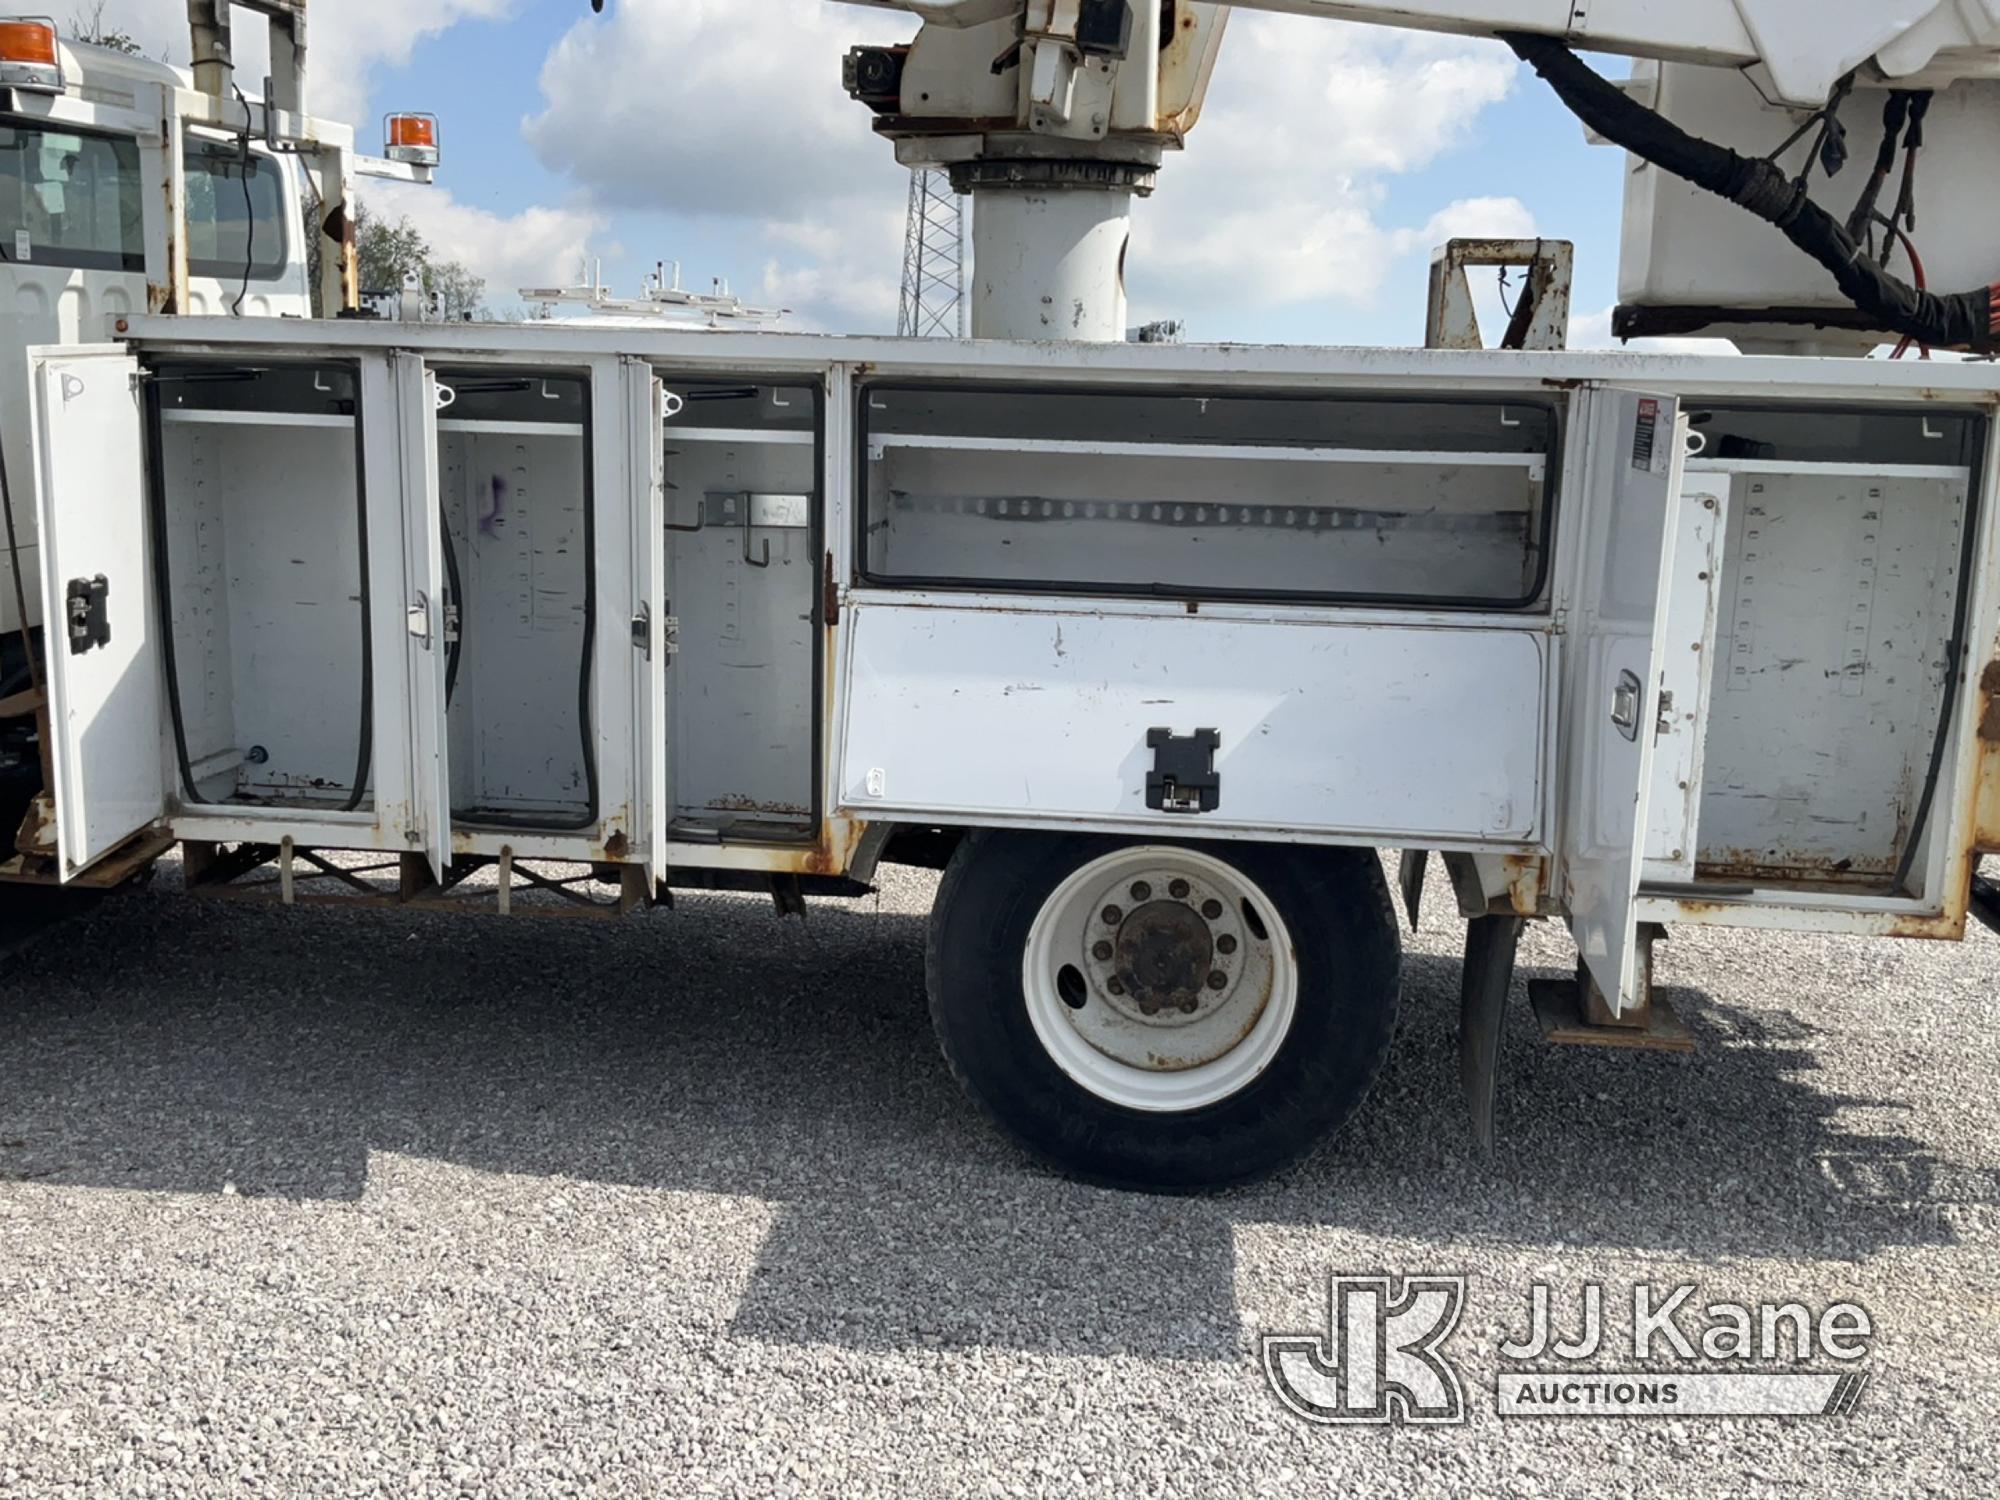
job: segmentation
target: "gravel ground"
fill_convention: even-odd
[[[677,910],[615,925],[243,908],[151,890],[110,900],[0,973],[0,1493],[11,1495],[309,1495],[1060,1494],[1989,1496],[2000,1492],[1999,942],[1981,932],[1963,947],[1678,931],[1659,957],[1660,979],[1702,1046],[1687,1058],[1544,1047],[1519,996],[1508,1021],[1498,1156],[1472,1154],[1455,1082],[1457,927],[1439,882],[1410,950],[1401,1026],[1382,1084],[1349,1131],[1278,1182],[1207,1199],[1154,1199],[1081,1188],[1022,1163],[957,1096],[931,1044],[922,986],[922,920],[933,882],[894,871],[877,899],[818,903],[804,926],[749,898],[684,898]],[[1501,1422],[1492,1411],[1497,1337],[1520,1327],[1529,1283],[1696,1281],[1716,1296],[1862,1302],[1876,1318],[1872,1387],[1849,1420]],[[1463,1272],[1470,1309],[1452,1344],[1473,1408],[1462,1429],[1314,1429],[1292,1421],[1260,1382],[1256,1335],[1323,1326],[1329,1271]],[[1569,968],[1567,942],[1541,930],[1527,940],[1522,977]]]

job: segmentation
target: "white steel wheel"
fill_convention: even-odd
[[[1151,1190],[1183,1191],[1256,1179],[1296,1159],[1348,1119],[1365,1096],[1389,1049],[1400,979],[1400,946],[1386,881],[1373,851],[1245,843],[1187,845],[1102,835],[979,830],[962,837],[940,884],[929,928],[926,971],[932,1018],[945,1061],[972,1099],[1005,1134],[1040,1160],[1090,1181]]]
[[[1064,1074],[1099,1099],[1129,1109],[1154,1112],[1196,1111],[1230,1098],[1262,1075],[1279,1053],[1295,1019],[1299,993],[1298,958],[1277,907],[1255,882],[1229,864],[1192,848],[1139,844],[1112,852],[1079,868],[1051,892],[1032,921],[1023,957],[1023,991],[1035,1035]]]

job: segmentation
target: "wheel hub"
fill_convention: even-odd
[[[1085,968],[1093,993],[1112,1013],[1151,1032],[1203,1026],[1240,999],[1246,937],[1237,910],[1214,885],[1187,872],[1162,867],[1129,874],[1099,894],[1083,936]],[[1214,1055],[1214,1047],[1229,1044],[1222,1035],[1198,1048],[1141,1046],[1147,1067],[1182,1067]],[[1107,1039],[1093,1036],[1093,1045],[1104,1046]],[[1258,1007],[1244,1007],[1250,1020]]]
[[[1215,947],[1212,933],[1197,912],[1176,900],[1154,900],[1131,913],[1119,926],[1114,942],[1113,973],[1124,989],[1122,1010],[1135,1007],[1141,1015],[1150,1017],[1165,1012],[1195,1014],[1204,995]]]
[[[1115,851],[1078,870],[1051,892],[1036,918],[1023,955],[1024,988],[1037,1036],[1067,1074],[1099,1097],[1139,1110],[1191,1110],[1233,1094],[1263,1071],[1289,1031],[1298,996],[1297,956],[1274,905],[1241,870],[1205,852],[1173,846],[1135,846]]]

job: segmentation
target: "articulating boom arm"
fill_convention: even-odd
[[[1992,351],[2000,332],[2000,286],[1939,295],[1890,274],[1885,263],[1900,245],[1918,260],[1904,227],[1916,221],[1907,201],[1893,216],[1874,209],[1875,182],[1843,223],[1810,199],[1805,172],[1780,169],[1767,140],[1706,141],[1585,67],[1571,46],[1741,72],[1765,103],[1808,114],[1801,136],[1820,123],[1823,145],[1838,135],[1837,110],[1858,83],[1891,90],[1907,124],[1890,127],[1885,159],[1903,142],[1912,173],[1931,92],[1961,79],[2000,79],[2000,0],[1457,0],[1371,5],[1332,0],[987,0],[847,0],[911,13],[924,23],[909,45],[853,48],[846,61],[846,84],[906,165],[949,169],[954,187],[975,197],[973,331],[980,337],[1118,339],[1124,330],[1123,268],[1132,198],[1150,194],[1165,150],[1181,147],[1197,122],[1231,8],[1495,38],[1509,44],[1592,130],[1650,164],[1763,218],[1831,275],[1864,326],[1928,345]],[[1824,159],[1829,176],[1839,170],[1838,138]]]

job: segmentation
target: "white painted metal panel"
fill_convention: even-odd
[[[635,665],[634,761],[639,783],[636,840],[655,890],[668,875],[667,834],[673,815],[667,722],[666,685],[671,640],[665,586],[664,384],[648,363],[629,359],[624,366],[631,473],[645,486],[641,503],[633,505],[632,561],[634,590],[641,609],[634,623]]]
[[[586,629],[594,560],[586,543],[593,444],[581,424],[465,424],[446,431],[442,422],[438,456],[441,539],[455,554],[458,575],[446,574],[446,589],[456,588],[461,645],[448,722],[453,807],[460,826],[545,819],[555,828],[583,821],[589,806],[589,756],[598,752],[584,734],[610,716],[600,711],[587,725],[577,684],[584,652],[597,653]],[[609,623],[623,619],[627,564],[621,556],[610,586],[596,589],[599,618]],[[616,779],[605,778],[602,799],[616,813],[627,798]],[[614,485],[620,533],[630,526],[631,508],[621,486]],[[624,471],[623,427],[611,420],[606,442],[619,446],[616,467]]]
[[[179,725],[201,801],[342,803],[353,785],[360,729],[366,723],[362,567],[355,417],[168,409],[161,412],[158,461],[165,490],[158,547],[166,553],[169,592],[163,613],[177,663]],[[169,385],[168,402],[190,388]]]
[[[1664,621],[1663,596],[1672,558],[1671,503],[1679,494],[1685,429],[1673,397],[1602,388],[1589,395],[1581,470],[1566,488],[1570,505],[1583,509],[1582,567],[1574,602],[1575,665],[1566,688],[1563,847],[1570,926],[1584,962],[1615,1012],[1635,1003],[1635,916],[1659,698],[1658,665]]]
[[[853,607],[840,796],[841,810],[985,823],[1151,825],[1192,837],[1222,834],[1310,835],[1427,842],[1430,847],[1529,842],[1537,835],[1547,641],[1534,631],[1371,626],[1158,613],[1150,616],[916,605],[868,600]],[[1148,731],[1159,726],[1182,736],[1207,727],[1219,731],[1220,808],[1196,816],[1147,809]]]
[[[480,356],[539,369],[566,357],[641,355],[691,377],[739,377],[746,369],[819,381],[829,365],[866,366],[872,378],[1095,382],[1137,388],[1232,390],[1291,389],[1308,380],[1315,390],[1518,397],[1524,377],[1547,389],[1593,380],[1674,392],[1712,402],[1745,399],[1923,404],[1962,397],[1975,401],[2000,388],[2000,367],[1981,362],[1929,363],[1640,353],[1624,350],[1575,350],[1495,359],[1492,351],[1294,346],[1091,344],[870,338],[782,332],[488,323],[414,325],[359,321],[336,324],[301,319],[204,319],[134,316],[129,338],[153,349],[362,351],[422,348],[441,360]]]
[[[420,355],[397,354],[392,361],[396,421],[401,441],[405,530],[407,657],[410,679],[410,741],[412,749],[412,805],[415,827],[435,878],[442,884],[450,857],[450,801],[445,688],[447,663],[444,604],[444,565],[439,490],[436,378]]]
[[[1723,546],[1732,486],[1726,475],[1690,475],[1683,485],[1675,511],[1673,549],[1665,605],[1665,632],[1660,662],[1660,699],[1643,878],[1654,883],[1688,883],[1695,879],[1706,742],[1723,576]]]
[[[411,697],[406,605],[407,532],[401,434],[394,396],[394,374],[389,356],[370,354],[358,359],[363,495],[367,519],[368,620],[372,682],[372,746],[371,784],[375,826],[371,841],[376,848],[415,851],[420,845],[412,782],[411,737],[407,726]]]
[[[730,829],[735,839],[801,832],[812,814],[815,638],[813,608],[821,583],[820,559],[809,523],[821,477],[812,426],[772,429],[750,424],[751,411],[742,410],[734,433],[710,425],[691,443],[676,420],[665,423],[666,529],[661,531],[672,612],[681,622],[680,646],[670,669],[672,699],[668,727],[676,821],[695,828]],[[810,420],[812,392],[803,385],[757,387],[756,408],[763,420]],[[687,407],[714,420],[714,403]]]
[[[1701,808],[1700,863],[1754,884],[1840,879],[1879,890],[1897,870],[1929,769],[1943,703],[1945,662],[1954,629],[1958,577],[1972,474],[1963,468],[1730,460],[1716,465],[1736,485],[1727,538]]]
[[[36,509],[42,535],[42,616],[48,623],[45,654],[61,876],[67,882],[164,813],[164,773],[160,755],[161,687],[146,509],[146,484],[137,362],[120,351],[36,351],[33,383]],[[109,640],[74,655],[64,625],[69,580],[103,578]]]

